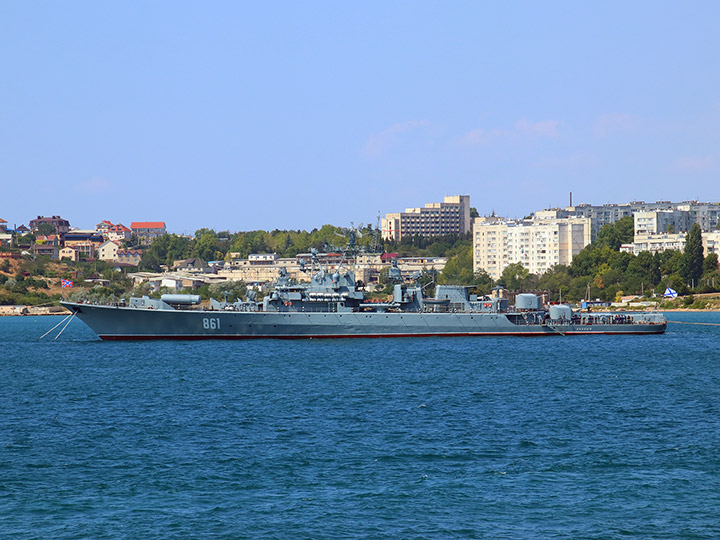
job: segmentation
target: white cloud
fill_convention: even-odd
[[[402,134],[412,132],[430,125],[428,121],[422,120],[414,120],[406,122],[394,124],[381,132],[370,136],[364,148],[364,153],[369,156],[374,157],[378,156],[385,152],[398,138]]]
[[[483,145],[497,140],[508,139],[523,140],[540,137],[555,138],[559,137],[559,130],[560,122],[556,120],[549,120],[534,122],[524,118],[517,121],[513,127],[508,129],[499,129],[487,130],[483,128],[477,128],[465,133],[458,138],[459,142],[464,145]]]
[[[548,120],[533,123],[526,119],[521,119],[516,123],[515,130],[517,133],[525,135],[534,135],[548,137],[558,137],[558,128],[561,122],[554,120]]]
[[[593,130],[596,136],[607,137],[616,134],[636,130],[640,123],[640,118],[635,115],[620,113],[613,113],[604,115],[597,116]]]
[[[485,144],[489,142],[493,137],[493,132],[489,132],[481,128],[479,128],[470,131],[461,136],[460,139],[462,143],[470,145],[476,145]]]

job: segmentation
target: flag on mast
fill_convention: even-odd
[[[668,289],[667,287],[663,296],[665,298],[676,298],[679,294],[674,290],[673,289],[668,287]]]
[[[73,286],[73,281],[69,280],[62,279],[61,282],[62,288],[72,288]]]

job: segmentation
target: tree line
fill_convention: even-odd
[[[205,228],[200,229],[191,237],[168,234],[155,239],[149,247],[145,248],[140,266],[141,270],[159,271],[162,265],[172,265],[174,261],[196,257],[206,261],[228,260],[232,256],[243,259],[254,253],[275,253],[280,257],[294,257],[301,253],[307,253],[313,248],[322,251],[344,250],[352,240],[357,248],[371,252],[398,253],[402,255],[425,256],[451,256],[471,245],[471,234],[451,235],[429,238],[418,236],[407,237],[401,242],[384,241],[381,237],[381,231],[370,225],[355,229],[325,225],[311,231],[300,230],[246,231],[237,232],[221,231]]]
[[[570,266],[556,265],[540,276],[531,274],[519,263],[508,265],[498,280],[493,280],[485,271],[473,272],[472,238],[470,234],[435,237],[410,236],[399,242],[382,241],[379,230],[369,225],[359,229],[350,229],[327,225],[311,231],[297,230],[250,231],[234,232],[199,229],[193,238],[169,234],[157,239],[145,250],[140,269],[159,271],[161,265],[171,265],[176,260],[197,257],[206,261],[229,259],[230,255],[245,259],[252,253],[275,253],[282,257],[293,257],[314,248],[320,251],[342,249],[348,245],[351,233],[358,248],[370,251],[397,253],[401,255],[448,257],[446,267],[437,277],[437,283],[472,285],[480,294],[487,294],[493,286],[499,285],[512,290],[535,290],[549,292],[552,300],[578,300],[587,297],[613,302],[617,296],[661,293],[669,286],[682,295],[692,292],[712,292],[720,290],[720,275],[718,271],[716,253],[703,257],[702,232],[696,223],[688,233],[684,251],[643,252],[636,255],[620,251],[620,245],[633,242],[633,217],[627,217],[601,228],[596,239],[575,256]]]

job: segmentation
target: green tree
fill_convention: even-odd
[[[445,267],[438,278],[438,282],[442,284],[469,285],[474,281],[472,254],[472,246],[468,245],[458,249],[456,254],[450,257],[447,262]]]
[[[718,255],[715,253],[709,253],[705,258],[703,262],[703,274],[707,274],[712,273],[718,271]]]
[[[704,259],[703,255],[702,236],[700,227],[696,222],[686,236],[685,248],[680,263],[680,275],[685,282],[694,286],[698,285],[702,276]]]
[[[158,256],[157,253],[151,250],[147,250],[143,255],[141,260],[139,264],[139,270],[153,271],[157,272],[161,270],[160,265],[164,263]]]
[[[561,265],[555,265],[540,276],[538,283],[538,288],[550,292],[550,301],[558,301],[562,299],[566,299],[569,289],[570,277],[568,267]]]
[[[208,293],[210,297],[219,300],[224,300],[226,292],[227,293],[228,301],[233,302],[244,297],[247,291],[247,287],[244,281],[235,280],[233,281],[226,281],[210,285]]]
[[[37,230],[38,234],[46,236],[51,235],[56,233],[56,227],[52,223],[44,222],[40,223]]]
[[[206,262],[214,259],[219,247],[219,242],[217,237],[214,233],[206,232],[200,237],[196,239],[195,245],[193,251],[193,256],[197,257]]]
[[[493,280],[489,274],[484,270],[482,269],[474,274],[473,281],[473,285],[477,293],[483,295],[489,294],[494,284]]]
[[[641,291],[649,291],[653,288],[660,282],[661,276],[660,269],[652,253],[648,252],[642,252],[632,259],[628,265],[625,277],[623,281],[623,289],[627,292],[642,292],[637,290],[637,283],[639,282]],[[628,280],[633,280],[633,286],[629,286]]]
[[[634,235],[634,218],[630,215],[619,220],[613,224],[608,224],[602,227],[599,232],[596,240],[593,244],[597,247],[602,247],[606,246],[615,251],[619,250],[620,246],[625,243],[629,243],[633,241]]]
[[[529,275],[529,271],[519,262],[517,263],[513,263],[507,266],[502,273],[499,282],[505,287],[510,290],[522,290],[525,286],[525,282]]]

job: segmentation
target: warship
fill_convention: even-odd
[[[600,334],[659,334],[665,332],[667,323],[662,313],[595,313],[574,311],[566,304],[545,306],[535,293],[519,293],[512,308],[499,290],[493,297],[469,294],[469,287],[437,284],[433,297],[425,297],[418,273],[406,284],[395,263],[390,270],[390,278],[396,281],[391,298],[384,301],[371,301],[350,267],[327,268],[318,261],[317,252],[313,250],[311,267],[303,270],[310,273],[310,283],[294,283],[283,269],[274,288],[259,302],[256,291],[249,290],[246,299],[232,302],[210,299],[209,305],[201,305],[201,296],[189,294],[166,294],[157,299],[146,296],[130,299],[128,303],[99,304],[65,301],[60,302],[103,340],[186,340],[272,338],[284,339],[414,337],[441,336],[558,336]]]

